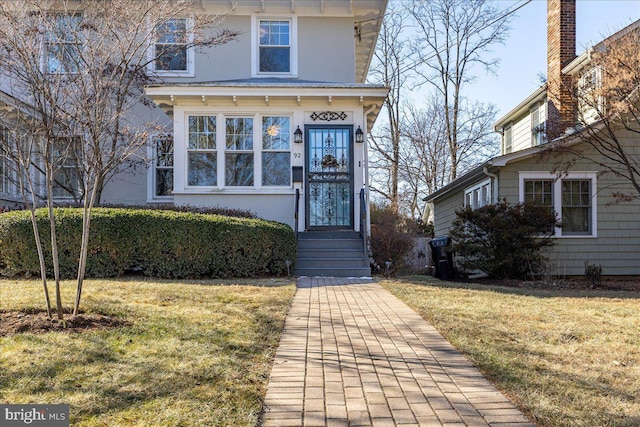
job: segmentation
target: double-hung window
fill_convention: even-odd
[[[226,141],[225,164],[225,186],[254,186],[254,155],[253,132],[253,118],[247,117],[227,117],[225,121],[226,127],[225,139]]]
[[[0,193],[7,194],[10,192],[11,186],[11,180],[12,174],[10,168],[9,158],[7,156],[8,152],[11,148],[10,131],[6,128],[0,128],[0,144],[2,144],[0,151]]]
[[[539,105],[530,111],[531,123],[531,140],[532,146],[536,146],[546,142],[546,122],[541,111]]]
[[[216,116],[206,116],[194,115],[188,117],[187,166],[187,186],[213,186],[217,185],[217,163],[216,140]]]
[[[513,134],[511,125],[510,125],[504,129],[503,140],[503,154],[507,154],[512,152],[513,150],[513,140],[512,136]]]
[[[154,159],[153,184],[153,194],[155,198],[169,197],[173,195],[174,169],[174,150],[173,137],[170,135],[158,135],[153,138]]]
[[[291,73],[291,22],[287,20],[260,20],[259,27],[259,72],[264,73]]]
[[[578,81],[578,118],[585,124],[589,124],[599,119],[604,112],[604,102],[600,90],[602,83],[602,68],[597,66],[589,69],[581,75]]]
[[[477,209],[484,206],[488,205],[492,203],[491,185],[491,181],[492,180],[488,179],[476,185],[465,190],[465,207],[470,207],[473,209]]]
[[[262,186],[289,186],[291,181],[290,172],[291,168],[290,141],[290,118],[285,116],[264,116],[262,119]]]
[[[44,39],[44,71],[53,74],[75,73],[79,72],[80,54],[82,47],[80,25],[82,18],[80,14],[54,14],[47,23]]]
[[[61,137],[56,139],[53,145],[53,153],[52,160],[54,164],[53,185],[53,197],[61,199],[75,198],[81,194],[81,189],[80,164],[78,158],[81,138],[77,137]]]
[[[591,172],[585,173],[571,173],[560,178],[555,177],[548,173],[527,173],[520,173],[520,201],[536,203],[546,205],[553,209],[559,217],[562,227],[555,230],[555,236],[583,236],[596,237],[596,231],[597,203],[595,195],[596,183],[596,174]]]
[[[193,52],[189,45],[192,38],[192,23],[190,18],[172,18],[157,24],[155,28],[155,42],[153,46],[153,71],[158,74],[166,74],[191,75],[193,72]]]

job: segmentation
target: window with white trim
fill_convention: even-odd
[[[581,75],[578,81],[578,113],[579,118],[585,125],[596,121],[603,112],[604,104],[604,99],[599,92],[602,84],[602,68],[598,66],[589,69]]]
[[[77,73],[79,70],[79,58],[82,47],[79,28],[82,18],[80,14],[61,14],[53,14],[51,21],[47,22],[48,27],[45,32],[43,48],[44,48],[44,72],[52,74]]]
[[[216,133],[216,116],[193,115],[188,117],[187,166],[187,186],[213,186],[217,185],[217,168]]]
[[[183,75],[193,75],[193,49],[188,46],[193,41],[193,23],[191,18],[172,18],[157,24],[154,30],[155,41],[153,45],[152,54],[153,58],[152,69],[156,74]]]
[[[52,148],[53,152],[52,159],[54,163],[53,184],[53,197],[57,199],[76,199],[81,193],[82,185],[78,157],[78,152],[81,141],[81,137],[60,137],[55,140]]]
[[[0,152],[0,193],[7,194],[11,191],[12,172],[10,166],[7,150],[11,150],[10,145],[11,142],[9,129],[5,128],[0,128],[0,144],[2,144],[2,149]]]
[[[559,178],[547,173],[520,173],[520,202],[535,202],[547,205],[554,209],[558,216],[562,227],[555,230],[555,236],[571,237],[578,236],[597,237],[597,199],[596,195],[597,175],[593,172],[582,172],[570,173]]]
[[[540,110],[540,106],[536,106],[530,113],[531,123],[531,140],[532,146],[536,146],[542,144],[546,142],[546,121],[543,116]]]
[[[512,152],[513,148],[513,138],[512,136],[513,134],[511,125],[510,125],[504,129],[503,138],[503,154],[507,154]]]
[[[291,73],[291,22],[288,20],[259,20],[259,73]]]
[[[290,122],[290,118],[285,116],[264,116],[262,119],[262,186],[289,186],[291,183],[291,162],[290,145],[291,139]]]
[[[472,187],[465,189],[465,207],[470,207],[473,209],[477,209],[484,206],[488,205],[492,203],[491,185],[491,181],[492,180],[488,179]]]
[[[254,186],[254,155],[253,132],[253,118],[243,117],[227,117],[225,120],[225,139],[226,143],[225,160],[225,186]]]
[[[153,148],[154,152],[153,161],[153,197],[158,198],[173,197],[174,167],[174,147],[172,135],[158,135],[153,137]]]

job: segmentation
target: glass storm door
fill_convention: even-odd
[[[316,229],[353,229],[353,184],[352,159],[353,155],[352,144],[353,127],[349,126],[307,126],[306,130],[307,152],[307,181],[306,196],[307,228],[311,230]]]

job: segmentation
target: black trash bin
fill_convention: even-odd
[[[435,276],[443,280],[448,280],[453,277],[453,258],[450,245],[451,241],[447,235],[442,237],[435,237],[429,242],[431,249],[433,262],[435,269]]]

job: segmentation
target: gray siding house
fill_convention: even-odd
[[[505,199],[511,203],[533,201],[548,204],[555,210],[563,226],[555,230],[556,245],[551,249],[549,270],[556,275],[578,276],[585,274],[585,263],[601,265],[606,276],[640,275],[640,202],[636,199],[629,202],[619,202],[613,194],[634,192],[630,182],[610,172],[606,166],[609,160],[587,143],[587,139],[608,130],[599,124],[597,116],[589,111],[580,111],[581,124],[576,122],[575,107],[575,100],[553,95],[561,93],[560,86],[575,77],[584,78],[598,75],[590,64],[588,52],[579,56],[575,56],[575,0],[548,0],[548,82],[496,122],[493,128],[502,135],[501,155],[488,161],[441,189],[426,197],[427,202],[433,204],[435,235],[447,235],[456,210],[466,206],[476,208]],[[637,134],[621,128],[616,130],[616,137],[629,152],[636,150],[640,143]],[[547,150],[550,143],[573,147],[585,154],[577,158],[561,158],[569,155]],[[612,37],[636,30],[640,22],[636,22]],[[558,170],[556,165],[569,163],[570,167]],[[586,132],[585,126],[591,126],[590,132]],[[598,157],[598,162],[588,160]]]
[[[234,208],[252,211],[260,217],[285,223],[300,231],[348,231],[360,233],[369,228],[367,135],[381,108],[388,91],[386,87],[364,83],[388,0],[283,1],[279,0],[203,0],[197,13],[224,15],[222,26],[239,32],[238,40],[204,51],[180,47],[180,42],[167,37],[157,40],[156,46],[171,44],[175,55],[160,58],[149,66],[149,74],[161,77],[162,83],[148,86],[145,93],[160,109],[140,108],[140,122],[152,117],[168,129],[150,139],[147,154],[149,168],[115,176],[103,191],[102,202],[116,204],[167,204]],[[189,33],[194,17],[167,21],[168,34]],[[10,183],[0,188],[0,206],[14,207],[20,204]],[[0,87],[0,108],[12,108],[11,88]],[[361,261],[361,272],[368,271],[368,262]]]

